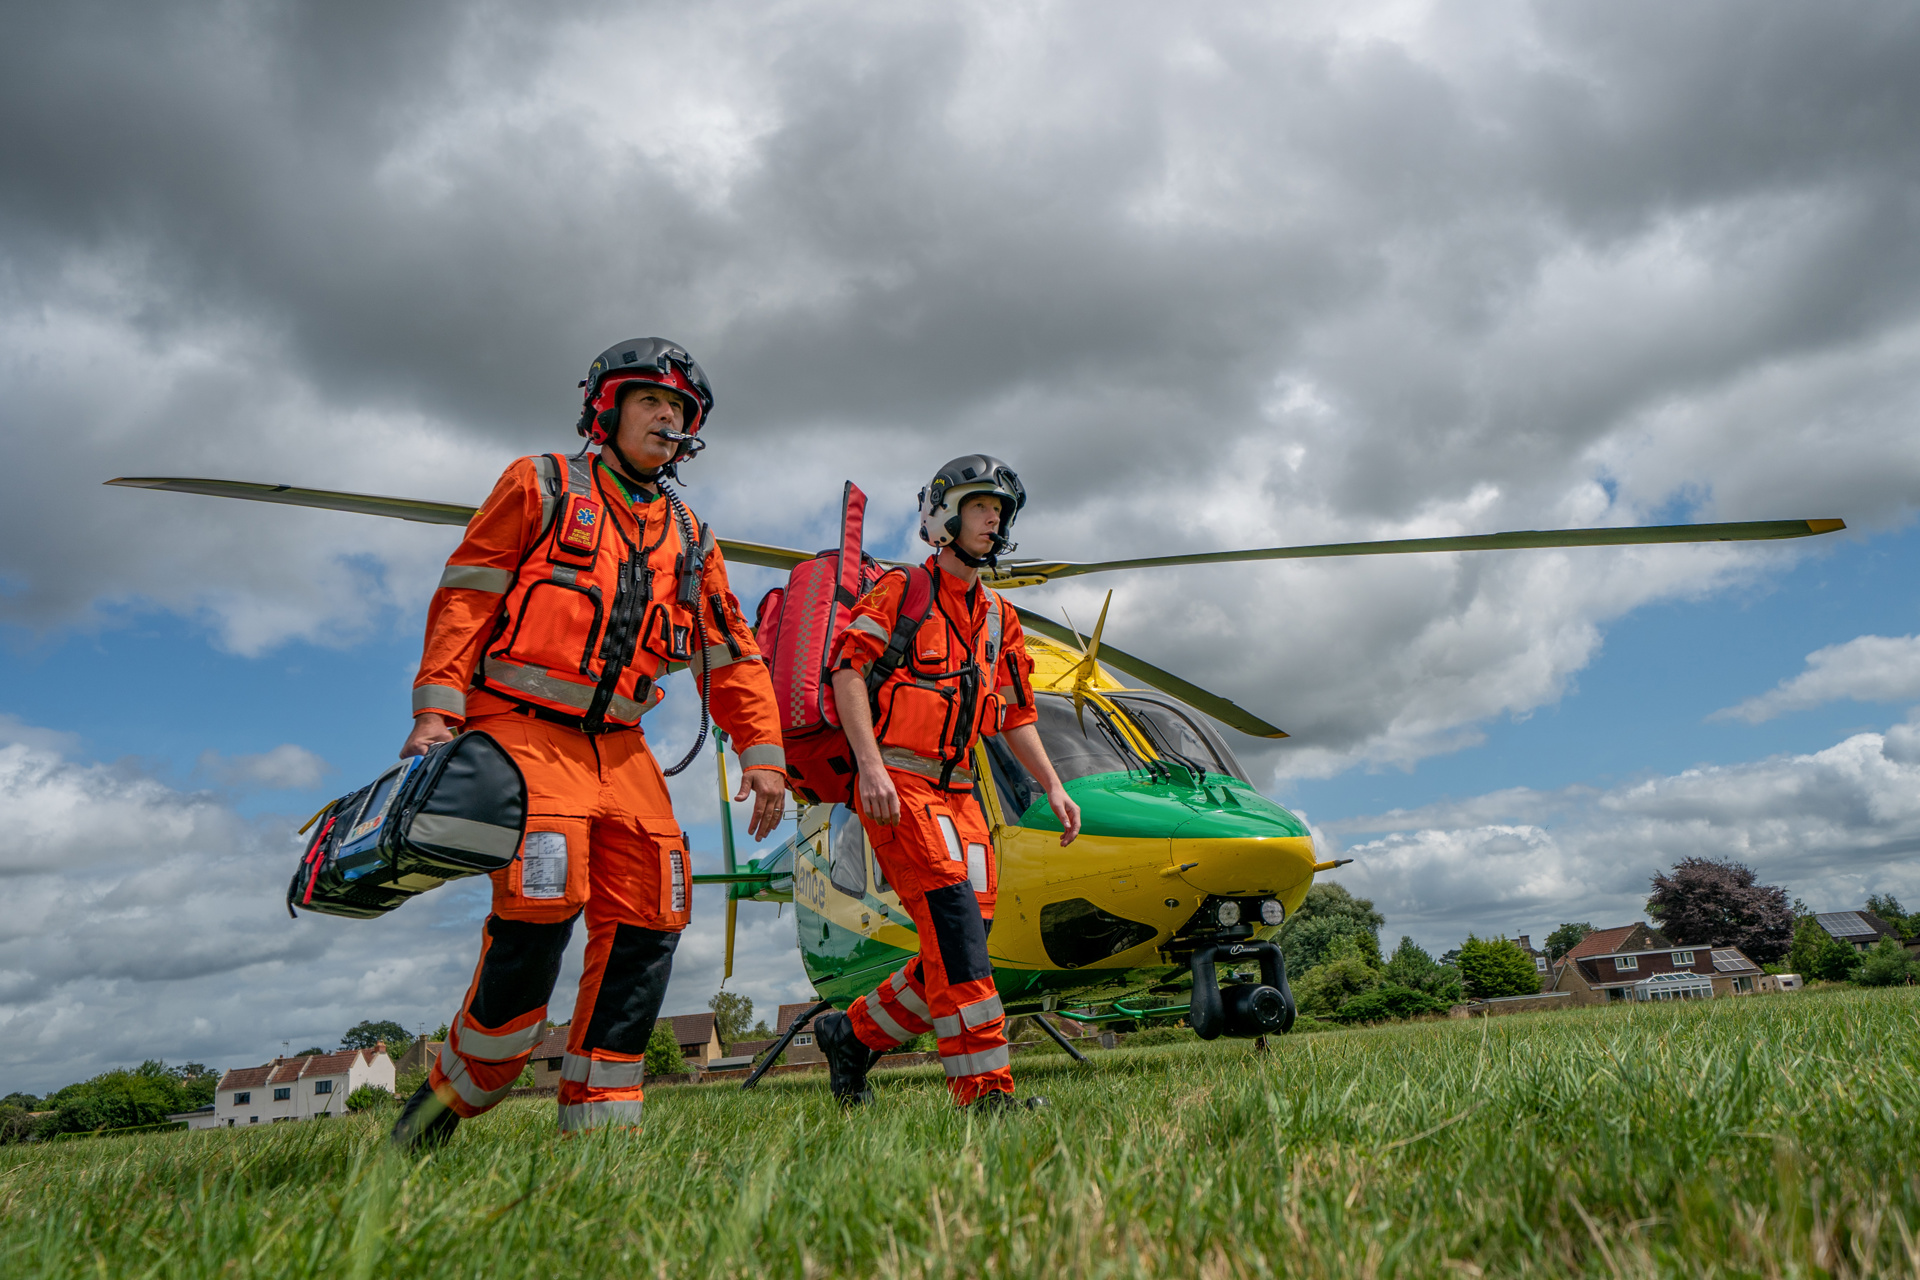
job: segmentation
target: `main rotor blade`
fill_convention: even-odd
[[[1103,640],[1099,646],[1098,660],[1188,704],[1241,732],[1257,737],[1275,739],[1288,737],[1286,733],[1223,697],[1216,695],[1126,652]],[[1077,639],[1069,629],[1031,610],[1016,606],[1016,610],[1024,626],[1046,637],[1077,648]]]
[[[478,509],[464,505],[278,485],[199,478],[163,477],[122,477],[104,482],[113,486],[226,497],[397,518],[423,523],[465,526]],[[809,553],[757,543],[718,539],[723,555],[731,562],[787,570],[814,557]]]
[[[999,575],[1017,580],[1004,585],[1036,585],[1042,581],[1111,570],[1273,560],[1459,551],[1790,539],[1830,533],[1847,527],[1840,519],[1796,519],[1723,523],[1502,532],[1491,534],[1328,544],[1192,554],[1087,563],[1032,561],[1009,562],[1001,567]]]

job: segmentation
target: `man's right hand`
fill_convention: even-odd
[[[415,717],[413,729],[403,745],[399,754],[401,758],[405,758],[424,755],[434,746],[452,739],[455,735],[454,730],[440,714],[432,712],[423,712]]]
[[[860,769],[857,786],[860,812],[884,826],[896,825],[900,819],[900,805],[897,791],[886,768],[881,766]]]

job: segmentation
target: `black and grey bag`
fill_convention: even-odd
[[[371,784],[335,801],[316,815],[302,831],[318,827],[290,884],[287,897],[290,915],[298,915],[294,908],[359,918],[373,918],[451,879],[491,873],[510,865],[518,851],[526,824],[527,793],[523,775],[511,756],[485,732],[468,732],[436,746],[424,755],[399,761]]]

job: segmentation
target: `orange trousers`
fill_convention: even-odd
[[[918,774],[888,769],[900,798],[901,821],[891,828],[861,816],[875,856],[917,928],[920,954],[848,1009],[856,1035],[868,1048],[885,1051],[932,1029],[953,1098],[963,1105],[988,1092],[1013,1090],[1003,1008],[992,977],[986,941],[998,884],[991,843],[976,797],[967,792],[944,792]]]
[[[691,884],[686,839],[675,821],[660,768],[637,729],[593,735],[517,713],[478,717],[466,726],[489,733],[511,754],[525,775],[529,796],[527,832],[517,860],[493,877],[493,900],[474,977],[429,1079],[437,1095],[460,1116],[473,1117],[494,1106],[514,1084],[545,1032],[547,1008],[576,919],[585,911],[587,934],[586,958],[557,1091],[562,1131],[640,1122],[644,1054],[664,995],[678,938],[689,919]]]

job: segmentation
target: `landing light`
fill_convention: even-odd
[[[1231,900],[1227,900],[1219,903],[1216,909],[1216,921],[1220,927],[1229,928],[1238,924],[1241,919],[1241,908],[1238,902]]]
[[[1283,904],[1277,900],[1267,899],[1261,902],[1259,908],[1260,919],[1265,926],[1276,926],[1282,924],[1285,918],[1285,910]]]

